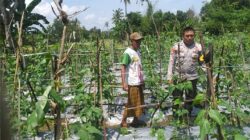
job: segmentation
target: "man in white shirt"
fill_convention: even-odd
[[[143,88],[144,86],[144,79],[141,61],[141,55],[139,51],[141,40],[144,38],[137,32],[135,32],[130,35],[131,45],[131,46],[127,48],[123,54],[122,61],[121,73],[122,83],[122,89],[128,92],[128,99],[126,107],[123,114],[123,118],[121,123],[121,127],[126,127],[128,126],[126,122],[128,116],[129,117],[134,117],[133,123],[131,124],[136,126],[136,125],[140,124],[139,118],[142,114],[143,112],[143,108],[139,107],[144,104]],[[126,109],[131,107],[135,107],[135,109]]]

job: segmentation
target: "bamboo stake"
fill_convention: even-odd
[[[241,55],[243,64],[245,67],[245,58],[243,48],[243,46],[242,41],[239,46],[240,48]]]
[[[213,47],[210,43],[209,48],[210,56],[209,54],[210,59],[209,57],[209,62],[206,62],[207,78],[207,97],[209,100],[211,104],[212,109],[213,108],[217,108],[217,103],[215,95],[213,80],[212,73],[213,56]],[[216,124],[218,135],[218,139],[222,140],[225,139],[223,134],[222,131],[221,126],[218,124]],[[203,52],[204,54],[204,46],[205,48],[203,37],[201,33],[198,35],[200,36],[200,40]],[[209,106],[209,103],[206,102],[205,105],[206,110]],[[208,135],[206,135],[205,139],[208,140]]]
[[[242,41],[240,44],[240,50],[242,58],[243,66],[244,68],[246,65],[245,59],[246,61],[244,53]],[[249,84],[250,86],[249,81],[249,77],[245,78],[247,79],[246,82],[247,87],[249,92],[250,92],[250,89]],[[245,74],[244,73],[244,75],[245,75]]]
[[[61,41],[60,50],[58,58],[56,71],[55,80],[55,86],[56,90],[59,94],[60,91],[60,87],[61,75],[62,70],[60,68],[64,51],[65,42],[65,38],[66,34],[67,26],[68,21],[67,14],[66,12],[62,10],[61,3],[63,1],[58,1],[54,0],[54,4],[55,3],[58,10],[60,14],[61,19],[64,25],[63,30]],[[55,134],[54,136],[55,140],[59,140],[61,136],[61,129],[62,131],[61,122],[61,109],[59,105],[56,105],[56,109],[55,109],[57,116],[56,114],[55,125]]]
[[[215,92],[216,93],[218,94],[219,84],[220,77],[220,73],[221,67],[220,67],[222,64],[222,58],[220,58],[219,63],[219,71],[216,78]],[[223,57],[224,53],[224,51],[225,45],[223,45],[220,56]]]
[[[20,22],[20,24],[18,28],[18,47],[16,51],[16,67],[14,77],[14,86],[17,81],[17,79],[18,69],[19,71],[18,67],[19,69],[20,56],[22,44],[22,30],[24,17],[24,13],[23,11],[22,16]],[[14,89],[16,89],[15,87]]]
[[[24,16],[24,12],[23,12],[21,17],[20,24],[18,28],[18,48],[16,50],[16,66],[14,78],[14,90],[17,91],[17,97],[18,102],[17,115],[19,121],[21,117],[20,116],[20,96],[21,84],[19,76],[19,64],[21,61],[21,53],[22,43],[23,45],[22,40],[22,32]],[[17,132],[17,136],[20,140],[20,127],[18,127]],[[14,99],[16,95],[16,94],[14,94]]]
[[[240,128],[241,127],[240,120],[238,116],[234,110],[232,110],[231,113],[232,124],[235,125],[235,118],[236,120],[237,126]],[[233,102],[235,109],[235,111],[238,106],[237,101],[235,98],[234,101],[231,97],[231,94],[229,93],[231,93],[229,89],[228,92],[228,96],[230,104],[230,106]],[[233,74],[230,72],[228,72],[230,77],[232,81],[232,88],[235,89],[236,87],[236,82],[235,84],[234,80],[235,82]]]
[[[99,43],[99,39],[97,36],[96,46],[97,44],[97,57],[96,55],[97,60],[98,76],[98,92],[100,96],[100,98],[99,103],[102,111],[103,114],[104,112],[103,103],[103,94],[102,79],[102,73],[101,69],[102,71],[101,56],[101,47]],[[103,133],[104,140],[106,140],[106,133],[105,122],[105,118],[104,114],[102,116],[101,124],[102,123],[103,131],[104,135]]]
[[[61,40],[61,44],[59,56],[58,59],[59,57],[57,64],[57,68],[56,72],[57,70],[55,77],[55,86],[56,90],[59,94],[60,90],[60,88],[61,74],[60,69],[62,57],[64,50],[64,46],[66,31],[67,27],[68,26],[64,25],[63,32]],[[55,128],[55,140],[59,140],[61,136],[61,109],[59,105],[56,106],[56,111]]]
[[[101,63],[101,54],[99,42],[99,38],[97,38],[97,43],[96,41],[97,49],[97,57],[96,55],[97,63],[98,75],[97,80],[98,78],[98,92],[100,96],[100,102],[99,102],[101,105],[102,107],[102,81],[101,76],[102,78],[101,66],[102,68]]]

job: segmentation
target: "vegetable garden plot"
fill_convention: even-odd
[[[136,4],[141,4],[141,8],[146,7],[145,13],[127,10],[133,1],[123,0],[124,8],[113,9],[99,6],[99,2],[91,7],[80,8],[83,1],[77,1],[76,11],[71,12],[74,1],[53,0],[53,3],[47,3],[52,9],[55,19],[51,25],[45,26],[50,21],[41,13],[37,13],[40,5],[49,1],[33,0],[20,1],[12,0],[0,0],[0,85],[1,89],[0,96],[0,139],[91,139],[200,139],[239,140],[250,139],[249,129],[250,119],[250,94],[250,40],[249,36],[250,26],[250,4],[249,0],[243,0],[239,1],[231,0],[222,1],[218,0],[210,0],[203,3],[198,14],[191,8],[186,11],[179,10],[175,13],[158,8],[157,3],[146,0],[136,0]],[[126,98],[126,92],[121,89],[120,70],[120,58],[128,43],[129,34],[136,31],[143,34],[144,39],[141,45],[142,62],[146,77],[145,99],[146,104],[141,106],[147,110],[141,119],[145,121],[148,125],[138,128],[130,127],[126,129],[118,127]],[[199,69],[198,94],[194,100],[173,100],[172,94],[175,89],[188,90],[191,86],[190,82],[180,83],[175,85],[167,83],[166,77],[170,50],[174,43],[180,40],[180,33],[182,29],[191,26],[196,30],[196,42],[200,42],[204,51],[200,60],[204,59],[205,63]],[[106,10],[113,10],[112,20],[105,21],[106,17],[98,17],[102,20],[91,20],[97,23],[106,22],[102,27],[94,27],[90,29],[85,28],[80,22],[75,16],[97,6],[105,9],[92,12],[105,11],[87,19],[86,23],[92,26],[90,19],[95,18],[104,13],[110,13]],[[192,106],[199,108],[188,117],[184,104],[193,101]],[[176,115],[172,115],[172,104],[179,106]],[[166,8],[174,8],[168,4]],[[109,6],[115,6],[112,2]]]
[[[147,110],[142,119],[149,123],[147,127],[139,128],[128,128],[128,130],[122,130],[116,125],[120,123],[121,114],[124,108],[121,105],[126,102],[126,93],[121,90],[120,81],[120,68],[119,59],[121,54],[125,48],[114,49],[114,54],[110,53],[113,46],[109,44],[99,46],[99,55],[101,67],[101,77],[97,62],[98,50],[96,42],[75,44],[68,59],[64,65],[60,83],[61,89],[58,95],[53,88],[54,75],[53,68],[55,53],[49,53],[28,55],[24,54],[25,63],[22,63],[25,69],[19,71],[18,75],[20,80],[20,85],[17,91],[8,90],[13,100],[20,100],[20,103],[16,102],[15,107],[15,112],[21,111],[19,120],[23,129],[19,131],[23,138],[35,136],[41,134],[53,136],[55,114],[50,106],[54,102],[58,104],[62,107],[63,137],[72,137],[79,138],[88,134],[93,138],[101,137],[114,138],[124,139],[129,138],[142,139],[149,136],[165,137],[166,139],[183,137],[188,138],[199,138],[201,133],[208,134],[210,138],[216,135],[216,123],[219,123],[225,132],[225,137],[231,138],[240,134],[248,138],[249,110],[249,103],[248,99],[249,95],[249,70],[247,58],[249,57],[249,51],[244,51],[244,55],[240,52],[230,53],[226,52],[233,52],[235,45],[237,49],[239,42],[224,42],[220,40],[211,39],[217,47],[215,47],[213,70],[216,77],[220,71],[220,76],[217,99],[218,108],[211,108],[204,110],[200,110],[197,118],[197,123],[193,124],[187,122],[183,122],[179,119],[176,120],[171,117],[171,88],[175,88],[166,84],[166,72],[169,54],[169,49],[174,41],[161,41],[166,43],[162,46],[165,53],[160,57],[156,48],[158,47],[153,39],[145,38],[141,48],[146,77],[146,87],[145,94]],[[205,94],[206,90],[206,75],[201,71],[199,95]],[[13,68],[5,73],[9,75],[7,81],[8,89],[15,89],[12,83],[15,72]],[[167,96],[163,103],[154,116],[155,120],[150,128],[151,117],[155,107]],[[10,67],[15,68],[15,57],[9,57],[6,63]],[[40,111],[43,106],[41,116],[33,119],[31,114],[35,111]],[[205,120],[210,119],[210,127],[201,123],[199,128],[196,125]],[[220,51],[224,45],[229,45],[226,49],[224,56],[220,57]],[[198,102],[205,100],[203,95],[194,100]],[[100,78],[103,96],[101,103],[100,96]],[[106,125],[100,124],[103,116],[106,120]],[[205,118],[201,116],[208,113],[211,118]],[[47,133],[41,133],[41,127],[45,129]],[[167,122],[162,125],[156,122]],[[179,86],[185,89],[185,85]],[[156,104],[156,106],[150,106],[150,104]],[[232,129],[226,129],[229,125]],[[107,132],[103,132],[103,126]],[[218,64],[221,58],[221,65]],[[47,102],[42,104],[42,100]],[[243,64],[243,56],[245,56]],[[207,129],[211,130],[203,132]],[[131,134],[125,135],[127,132]],[[246,44],[250,42],[243,42]],[[160,59],[162,60],[160,65]],[[221,123],[222,121],[227,123]],[[235,127],[240,126],[241,128]]]

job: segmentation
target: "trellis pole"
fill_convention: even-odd
[[[61,65],[66,61],[71,50],[73,46],[73,45],[71,46],[65,55],[65,56],[63,55],[64,53],[65,39],[67,27],[68,21],[68,14],[64,11],[62,9],[61,5],[63,1],[54,0],[56,7],[60,14],[59,16],[63,23],[64,24],[60,47],[58,59],[56,67],[56,71],[54,79],[55,81],[55,87],[57,92],[60,93],[61,74],[64,70],[65,69],[61,69]],[[59,140],[61,137],[61,109],[59,105],[58,106],[57,104],[55,109],[57,116],[56,114],[55,125],[55,140]],[[77,14],[86,10],[88,8],[84,8],[86,9],[73,13],[72,15],[69,16],[73,16]],[[52,10],[56,16],[55,12],[52,6]]]
[[[21,117],[20,116],[20,89],[21,85],[19,76],[19,72],[20,62],[22,63],[23,60],[21,58],[21,54],[22,50],[21,49],[23,44],[22,41],[22,32],[24,16],[24,12],[23,11],[21,18],[20,23],[18,27],[18,46],[16,50],[16,65],[14,77],[14,100],[16,96],[16,90],[17,92],[17,101],[18,101],[17,116],[19,121]],[[20,140],[20,127],[18,127],[17,132],[17,136]]]
[[[55,3],[58,10],[60,14],[61,19],[64,25],[63,30],[62,36],[61,39],[61,43],[59,53],[58,59],[56,67],[56,71],[54,79],[55,81],[55,86],[57,93],[60,93],[61,74],[61,72],[64,71],[60,69],[61,65],[62,57],[63,57],[65,41],[65,37],[66,33],[68,20],[67,18],[67,14],[66,12],[62,10],[61,3],[57,2],[59,1],[54,0],[54,4]],[[54,138],[55,140],[59,140],[61,136],[61,109],[59,105],[56,105],[55,110],[56,114],[54,130],[55,132]],[[54,13],[54,9],[52,7],[52,9]]]
[[[246,65],[246,61],[244,53],[242,40],[240,40],[240,45],[239,45],[242,59],[243,65],[244,68]],[[246,82],[248,90],[250,93],[250,88],[249,85],[250,87],[249,79],[248,77]]]
[[[102,112],[102,118],[101,123],[103,127],[103,136],[104,140],[106,140],[106,136],[105,121],[104,121],[105,119],[103,106],[103,92],[102,77],[102,67],[101,60],[102,62],[101,57],[101,47],[99,42],[99,38],[97,37],[96,45],[97,47],[97,54],[96,58],[97,62],[98,75],[97,80],[98,78],[98,93],[100,96],[99,102]]]

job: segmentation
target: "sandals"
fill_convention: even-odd
[[[142,126],[146,126],[146,123],[144,121],[138,120],[136,120],[132,122],[129,126],[136,127],[134,128]],[[126,121],[122,121],[120,125],[121,127],[126,128],[128,127],[128,125]]]
[[[137,121],[133,121],[130,125],[133,127],[135,127],[146,126],[146,123],[145,122],[140,120],[135,120]]]

